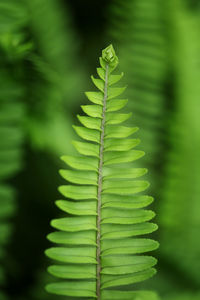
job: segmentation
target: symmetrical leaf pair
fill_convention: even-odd
[[[49,272],[64,281],[47,285],[47,291],[61,295],[77,297],[95,298],[99,300],[122,299],[136,299],[140,294],[140,299],[153,299],[151,292],[143,292],[106,290],[110,288],[131,284],[142,281],[152,276],[155,272],[153,267],[157,260],[150,256],[140,255],[157,248],[158,243],[150,239],[137,237],[141,235],[148,234],[156,230],[157,226],[149,222],[154,216],[154,212],[143,209],[153,201],[152,197],[140,193],[149,186],[148,182],[137,179],[148,171],[143,168],[134,168],[133,162],[143,156],[144,152],[132,149],[139,143],[138,139],[127,138],[139,129],[119,125],[131,117],[131,114],[118,113],[126,104],[128,100],[116,99],[125,89],[112,86],[122,78],[123,74],[117,75],[111,74],[119,62],[112,45],[103,50],[100,60],[101,67],[96,69],[100,79],[92,77],[92,81],[100,91],[96,92],[87,92],[86,95],[93,104],[81,106],[87,116],[77,116],[83,126],[74,126],[75,131],[84,141],[77,141],[73,142],[76,149],[82,156],[67,156],[61,157],[70,169],[60,171],[62,177],[72,184],[62,186],[58,189],[66,199],[56,201],[57,206],[69,216],[51,221],[51,225],[59,230],[50,234],[47,239],[59,245],[46,251],[47,256],[61,263],[49,267]]]

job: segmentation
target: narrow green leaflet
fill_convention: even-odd
[[[144,300],[159,300],[159,298],[156,293],[149,291],[123,291],[103,290],[102,293],[102,300],[111,300],[109,299],[116,300],[139,300],[137,299]]]
[[[95,104],[99,104],[102,105],[103,103],[103,97],[104,97],[103,93],[99,92],[87,92],[85,93],[88,99]]]
[[[83,105],[81,106],[83,110],[88,116],[96,118],[102,118],[102,106],[96,105]]]
[[[147,222],[143,222],[145,223],[134,224],[130,224],[126,225],[126,224],[121,225],[115,224],[115,226],[114,226],[111,224],[103,224],[101,229],[102,236],[102,240],[107,239],[124,238],[129,237],[133,237],[141,235],[149,234],[155,231],[158,227],[156,224]]]
[[[63,198],[55,202],[63,213],[62,217],[50,222],[55,231],[49,234],[47,238],[56,245],[46,251],[46,255],[54,261],[53,265],[48,268],[49,273],[56,278],[56,282],[47,285],[46,290],[51,293],[59,295],[91,299],[104,300],[116,299],[121,300],[157,300],[157,296],[152,292],[144,291],[123,290],[119,287],[130,285],[147,279],[155,274],[156,259],[147,253],[158,248],[158,243],[145,236],[157,230],[157,225],[150,222],[156,214],[151,210],[145,208],[153,202],[153,197],[144,194],[149,185],[145,178],[141,179],[148,171],[144,168],[135,167],[135,161],[144,156],[144,152],[134,148],[141,142],[138,138],[132,137],[139,127],[127,127],[124,122],[130,118],[132,114],[119,112],[128,102],[120,97],[125,88],[112,86],[122,79],[123,73],[119,75],[112,74],[118,64],[118,59],[112,45],[102,51],[102,56],[100,60],[100,66],[97,70],[98,78],[92,76],[92,81],[98,90],[85,93],[90,103],[81,107],[85,115],[77,115],[82,126],[73,126],[80,139],[72,142],[79,156],[63,156],[62,160],[66,163],[67,169],[60,170],[61,176],[67,181],[65,185],[60,186],[59,190]]]
[[[55,219],[51,221],[52,228],[53,227],[57,229],[69,232],[74,232],[86,230],[97,230],[95,222],[95,217],[87,216],[80,216],[82,217],[65,218]]]
[[[140,140],[138,139],[123,139],[123,140],[115,138],[116,139],[106,139],[105,142],[105,151],[128,151],[130,150],[139,144]]]
[[[120,286],[131,284],[146,280],[147,279],[153,276],[156,272],[154,268],[151,268],[144,271],[137,272],[132,274],[120,275],[119,276],[113,275],[104,275],[102,280],[102,284],[101,288],[103,289],[111,287]]]
[[[83,247],[71,248],[58,247],[54,247],[47,250],[46,249],[46,254],[47,252],[48,256],[57,261],[59,261],[69,263],[81,264],[96,263],[95,256],[96,256],[95,249],[94,247]]]
[[[62,281],[64,282],[54,283],[50,284],[46,286],[46,290],[51,293],[59,295],[67,296],[80,297],[92,297],[96,298],[95,282],[85,281]]]
[[[131,127],[121,126],[117,126],[113,127],[112,125],[107,125],[105,131],[105,139],[112,138],[124,138],[129,136],[136,132],[138,129],[137,127],[133,128]]]
[[[113,124],[118,124],[122,123],[127,120],[132,116],[132,113],[125,114],[115,113],[107,113],[106,124],[110,124],[115,125]]]
[[[97,203],[93,201],[86,201],[79,203],[80,202],[75,202],[64,200],[58,200],[57,202],[56,200],[56,205],[62,210],[65,212],[76,215],[97,215],[96,211]]]
[[[104,168],[104,179],[122,178],[127,178],[132,179],[143,176],[144,175],[147,173],[147,169],[143,168],[110,168],[106,167],[108,168]]]
[[[104,257],[102,257],[102,265],[103,267],[101,273],[103,274],[118,275],[131,274],[148,269],[154,266],[157,262],[155,258],[148,256],[137,256],[131,255],[129,256],[127,255],[123,257],[127,259],[121,259],[121,256],[115,255],[117,256],[106,256],[104,261]],[[119,265],[119,257],[121,262]]]
[[[60,175],[65,179],[70,182],[77,184],[84,184],[93,185],[97,185],[97,173],[93,171],[87,171],[69,170],[60,170]]]
[[[109,165],[114,164],[125,163],[132,162],[144,156],[144,152],[142,151],[136,150],[132,150],[130,151],[123,152],[115,151],[105,152],[103,159],[104,161],[104,165]]]
[[[104,87],[105,83],[104,80],[100,79],[97,79],[93,77],[95,76],[91,76],[91,78],[94,84],[98,89],[104,93]]]
[[[78,120],[87,128],[101,130],[101,120],[102,119],[89,117],[77,115]]]
[[[157,242],[150,239],[136,239],[128,238],[123,240],[123,244],[121,246],[120,244],[120,240],[104,240],[101,245],[102,249],[102,256],[104,256],[116,254],[134,254],[143,253],[154,250],[156,249],[158,245]],[[123,257],[126,258],[126,257],[127,256]]]
[[[79,136],[84,139],[90,141],[99,143],[100,141],[100,133],[98,131],[83,127],[79,126],[73,126],[74,129]]]
[[[59,278],[72,279],[85,279],[96,278],[96,272],[95,265],[75,265],[67,266],[53,265],[48,268],[49,273]]]
[[[99,147],[97,145],[90,143],[75,141],[72,142],[74,146],[79,153],[84,155],[89,156],[99,157]]]
[[[126,106],[126,105],[128,101],[129,100],[110,100],[108,103],[106,108],[106,112],[114,112],[119,110]]]
[[[146,181],[140,181],[142,180],[135,181],[137,180],[129,181],[124,181],[120,182],[120,187],[119,185],[119,181],[117,180],[113,180],[111,181],[105,181],[103,185],[103,194],[108,194],[106,193],[112,194],[127,195],[131,194],[135,194],[147,189],[149,185],[150,184]]]
[[[47,236],[48,240],[54,243],[58,244],[77,245],[96,245],[96,232],[94,231],[86,231],[82,230],[82,231],[75,232],[71,232],[67,231],[66,232],[62,231],[56,231],[51,233]]]
[[[59,189],[59,190],[63,196],[68,197],[75,200],[93,199],[97,199],[97,187],[89,186],[81,186],[68,185],[64,186],[60,186]]]
[[[119,75],[110,75],[109,78],[109,86],[115,84],[116,83],[123,77],[124,73],[123,72]]]

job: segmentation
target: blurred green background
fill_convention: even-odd
[[[81,113],[80,104],[88,103],[83,91],[93,89],[89,75],[95,74],[101,49],[112,43],[121,61],[117,72],[124,71],[124,83],[128,84],[126,95],[129,99],[128,110],[133,112],[133,124],[140,127],[138,134],[142,141],[139,148],[146,151],[146,156],[139,164],[149,168],[150,192],[155,198],[153,208],[157,214],[156,221],[160,227],[154,237],[162,244],[154,255],[159,259],[157,276],[142,284],[138,284],[136,288],[156,290],[163,300],[200,300],[200,139],[200,0],[71,0],[0,0],[0,299],[31,300],[50,300],[60,298],[46,294],[43,287],[48,280],[46,269],[48,262],[43,253],[49,245],[45,235],[51,231],[49,221],[60,214],[53,202],[60,197],[57,188],[62,181],[57,171],[62,165],[60,155],[74,152],[70,142],[74,135],[72,124],[77,124],[76,114]]]

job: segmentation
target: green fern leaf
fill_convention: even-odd
[[[117,43],[119,48],[119,52],[122,58],[120,62],[122,67],[126,74],[128,85],[127,96],[130,100],[128,104],[128,109],[134,112],[134,121],[140,128],[141,150],[145,149],[147,154],[140,165],[148,167],[151,172],[148,178],[151,182],[151,190],[155,195],[158,191],[159,187],[160,172],[157,172],[159,162],[163,161],[163,154],[165,151],[165,146],[162,142],[163,133],[166,126],[164,121],[166,117],[165,103],[168,103],[165,90],[168,66],[168,56],[167,45],[170,44],[167,40],[167,36],[165,33],[165,11],[175,10],[164,6],[161,0],[137,0],[131,1],[113,0],[110,5],[110,9],[108,32],[109,37]]]
[[[56,205],[69,216],[51,221],[51,226],[58,230],[48,235],[48,239],[59,245],[46,250],[46,255],[59,263],[49,267],[48,272],[62,281],[49,284],[46,288],[48,292],[60,295],[103,300],[110,299],[157,299],[153,293],[140,291],[111,291],[106,289],[136,283],[147,279],[155,274],[156,259],[150,256],[141,255],[149,251],[155,250],[158,246],[158,242],[145,238],[138,238],[138,236],[150,233],[157,229],[157,225],[149,222],[155,215],[153,211],[143,209],[152,202],[153,198],[141,193],[149,187],[148,181],[138,179],[148,171],[144,168],[135,168],[133,163],[144,155],[144,151],[132,150],[139,143],[138,139],[128,138],[139,129],[120,125],[132,115],[117,112],[126,105],[127,100],[116,99],[125,89],[110,87],[121,79],[122,75],[110,75],[119,62],[112,45],[102,51],[102,56],[100,60],[101,68],[96,69],[101,79],[91,78],[99,92],[87,92],[86,96],[94,104],[82,106],[83,110],[88,116],[77,116],[83,126],[74,126],[75,131],[85,142],[74,141],[73,143],[78,153],[85,156],[67,156],[61,157],[71,169],[60,171],[61,176],[72,184],[62,186],[58,189],[66,199],[57,201]]]
[[[199,194],[200,196],[200,185],[199,187],[200,175],[199,165],[200,133],[199,119],[200,109],[199,103],[200,87],[199,82],[200,74],[200,70],[198,66],[200,41],[198,37],[199,33],[198,27],[199,21],[199,15],[191,14],[185,2],[171,0],[168,4],[168,10],[173,11],[172,17],[170,16],[169,30],[173,42],[169,51],[173,54],[173,71],[175,75],[174,82],[176,82],[174,89],[174,97],[171,102],[176,102],[168,122],[166,140],[168,147],[164,169],[164,174],[160,194],[161,200],[158,207],[159,215],[159,222],[162,227],[162,232],[161,236],[162,246],[160,250],[163,258],[167,261],[173,261],[174,265],[188,276],[194,284],[200,286],[200,279],[199,274],[200,262],[197,258],[200,252],[200,240],[196,237],[199,235],[200,221],[199,215],[200,207]],[[193,299],[191,294],[187,299]],[[187,245],[187,251],[185,251],[185,245]],[[171,242],[167,243],[170,237]],[[191,89],[193,93],[191,98]]]
[[[6,292],[4,292],[7,281],[7,276],[6,261],[10,261],[10,256],[7,252],[6,246],[10,239],[13,231],[12,217],[15,215],[17,203],[16,202],[16,190],[10,181],[23,166],[23,152],[24,132],[23,123],[26,110],[26,106],[22,101],[25,95],[25,90],[22,81],[22,74],[24,74],[23,61],[27,54],[27,52],[30,48],[30,44],[26,42],[23,29],[27,21],[27,16],[26,11],[20,1],[9,0],[11,1],[2,0],[0,3],[0,14],[2,17],[0,21],[0,50],[1,54],[0,67],[0,75],[1,79],[0,84],[0,299],[7,300]]]

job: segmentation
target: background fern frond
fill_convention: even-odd
[[[29,60],[31,64],[31,73],[28,78],[27,84],[29,89],[29,102],[31,107],[27,121],[27,126],[29,135],[33,148],[42,151],[47,151],[53,154],[62,155],[66,149],[71,150],[69,141],[72,139],[73,135],[70,124],[72,124],[71,111],[76,110],[77,102],[74,100],[78,98],[76,85],[81,88],[82,82],[82,74],[80,66],[78,71],[77,67],[79,62],[76,56],[78,49],[75,37],[74,30],[71,29],[72,25],[69,9],[64,10],[63,1],[45,0],[40,1],[36,0],[26,0],[26,5],[30,15],[29,24],[29,33],[35,48],[29,56]],[[67,131],[68,137],[62,135]]]
[[[4,267],[7,263],[6,259],[8,256],[6,250],[6,246],[9,241],[12,230],[12,218],[16,209],[16,191],[13,185],[10,181],[14,176],[22,167],[23,164],[22,159],[24,135],[23,120],[25,114],[26,108],[23,102],[25,91],[21,81],[22,79],[21,73],[22,69],[22,58],[26,55],[30,45],[25,42],[22,30],[26,21],[26,15],[21,3],[17,3],[14,1],[1,1],[0,6],[0,14],[4,16],[0,21],[0,75],[1,79],[0,84],[0,286],[3,287],[6,280],[6,271]],[[0,298],[4,300],[5,294],[0,294]]]
[[[153,201],[153,198],[141,193],[148,188],[149,182],[138,179],[147,172],[145,168],[135,168],[134,162],[144,155],[143,151],[133,150],[139,141],[129,137],[137,131],[138,127],[129,127],[121,125],[126,118],[117,112],[127,104],[127,100],[118,99],[125,89],[112,86],[122,77],[111,74],[118,64],[118,59],[111,45],[103,50],[100,59],[101,68],[97,68],[100,79],[91,78],[99,91],[86,93],[87,98],[91,101],[91,105],[81,106],[88,116],[79,116],[79,119],[84,126],[74,126],[75,131],[85,142],[75,141],[74,145],[79,154],[84,155],[75,157],[66,156],[62,158],[67,165],[73,169],[61,170],[61,176],[71,184],[60,186],[59,191],[66,199],[57,201],[56,205],[63,211],[69,215],[52,221],[51,225],[58,230],[49,235],[47,239],[59,245],[46,250],[46,254],[58,263],[49,267],[48,271],[62,281],[47,285],[47,291],[60,295],[104,299],[121,299],[132,299],[137,296],[143,299],[156,299],[151,292],[131,291],[111,291],[107,289],[132,284],[145,280],[155,274],[156,259],[150,256],[143,255],[147,252],[154,250],[158,247],[158,243],[150,239],[140,237],[156,230],[157,226],[149,222],[155,215],[153,211],[144,209]]]
[[[199,213],[199,209],[200,205],[199,200],[199,159],[200,135],[198,123],[200,110],[199,103],[199,97],[200,91],[199,80],[200,76],[199,63],[200,59],[199,55],[200,45],[198,37],[199,33],[199,15],[195,15],[188,11],[187,7],[184,1],[177,0],[168,2],[168,10],[170,15],[169,22],[170,41],[169,46],[174,48],[169,52],[174,54],[171,57],[175,85],[173,99],[176,103],[168,125],[169,131],[167,144],[169,145],[169,149],[167,157],[162,189],[162,205],[159,206],[159,214],[162,233],[161,237],[162,245],[160,250],[166,261],[170,260],[174,262],[179,270],[184,270],[188,277],[195,286],[199,286],[200,282],[198,274],[200,266],[198,258],[200,251],[200,240],[197,238],[200,224]]]
[[[166,39],[164,17],[165,19],[163,2],[159,0],[142,0],[126,1],[116,0],[111,2],[110,9],[112,18],[109,18],[110,25],[109,30],[109,36],[117,42],[121,58],[121,65],[127,76],[128,87],[127,92],[129,100],[128,109],[134,112],[134,122],[140,127],[141,149],[145,149],[146,155],[142,163],[150,169],[151,188],[153,193],[157,194],[159,178],[157,176],[157,171],[161,166],[161,162],[163,158],[162,140],[164,132],[165,108],[165,83],[167,72]]]

